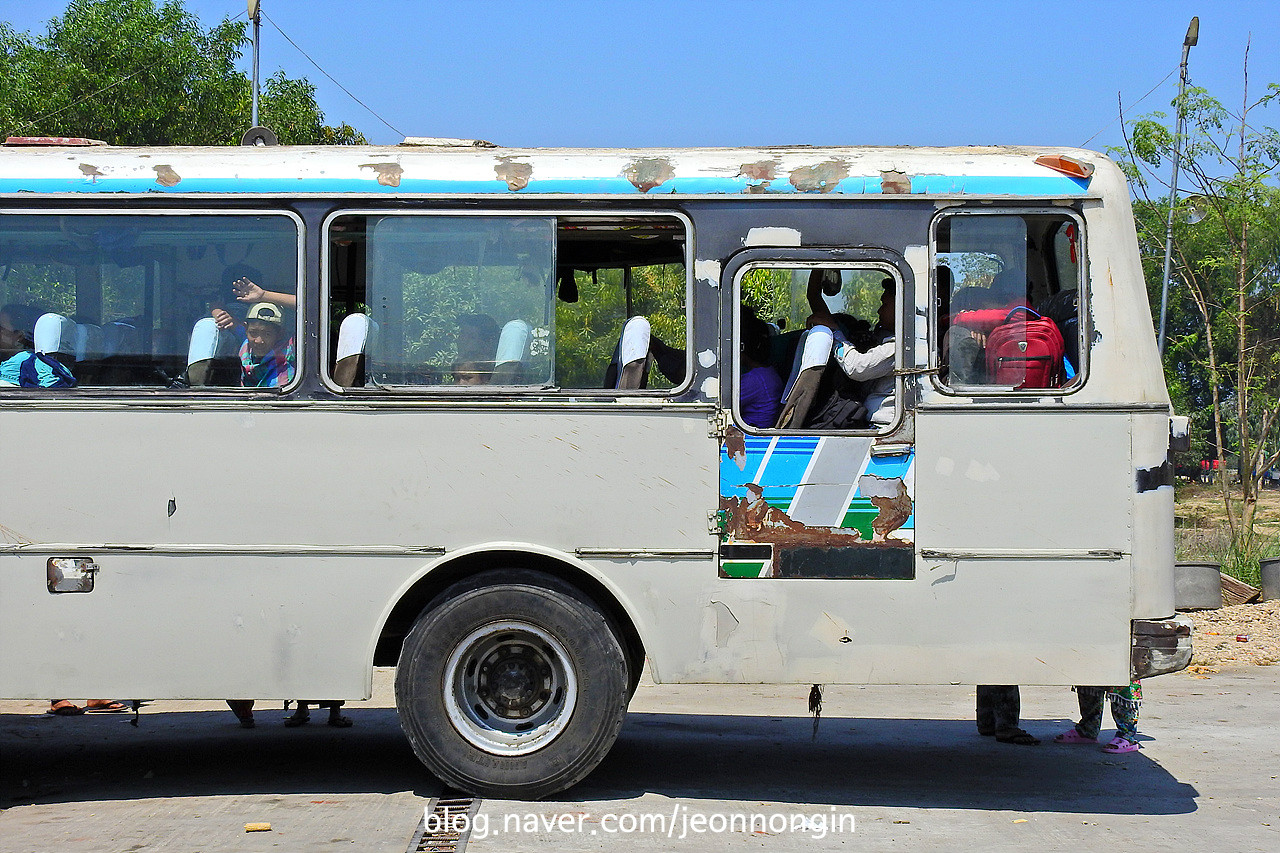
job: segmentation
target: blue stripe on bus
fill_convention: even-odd
[[[280,195],[334,193],[427,194],[502,195],[563,194],[640,195],[640,190],[623,177],[614,177],[531,180],[527,188],[513,193],[503,180],[447,180],[402,178],[398,186],[381,185],[372,174],[369,178],[186,178],[167,188],[148,177],[124,178],[107,177],[54,179],[44,178],[0,178],[0,194],[31,193],[157,193],[254,193]],[[1017,177],[921,175],[911,177],[911,193],[938,195],[994,195],[1044,197],[1080,195],[1086,191],[1089,182],[1058,175]],[[649,191],[648,195],[681,194],[693,195],[742,194],[750,189],[768,194],[821,195],[817,192],[800,193],[785,180],[771,181],[767,187],[757,180],[740,177],[675,177]],[[858,195],[880,193],[880,178],[852,177],[841,180],[828,194]]]

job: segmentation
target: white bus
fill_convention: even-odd
[[[375,666],[395,665],[398,714],[417,756],[444,782],[486,796],[544,797],[580,781],[611,748],[644,665],[657,683],[1116,684],[1185,667],[1191,651],[1187,620],[1174,614],[1171,435],[1186,429],[1172,414],[1153,337],[1125,179],[1107,158],[1087,151],[1020,148],[788,148],[679,150],[528,150],[442,143],[388,147],[126,148],[15,139],[0,151],[0,306],[6,370],[0,400],[6,488],[0,515],[0,696],[368,698]],[[261,353],[209,318],[214,308],[244,318],[244,278],[284,314],[276,351],[293,344],[266,388],[244,370]],[[889,367],[870,377],[848,367],[887,346]]]

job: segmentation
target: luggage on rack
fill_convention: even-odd
[[[986,344],[986,357],[989,380],[992,384],[1023,389],[1060,387],[1063,383],[1064,340],[1054,321],[1042,317],[1030,308],[1021,306],[1010,311],[1004,322],[991,331]]]

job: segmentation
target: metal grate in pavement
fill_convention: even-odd
[[[481,803],[480,799],[454,792],[450,792],[430,801],[407,849],[407,853],[463,853],[477,812]]]

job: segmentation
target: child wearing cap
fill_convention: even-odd
[[[283,310],[278,304],[263,301],[252,305],[247,313],[244,326],[245,342],[240,346],[239,354],[242,370],[241,387],[281,387],[291,383],[296,374],[296,357],[294,341],[285,335]],[[230,328],[235,323],[226,311],[216,309],[211,313],[220,328]]]

